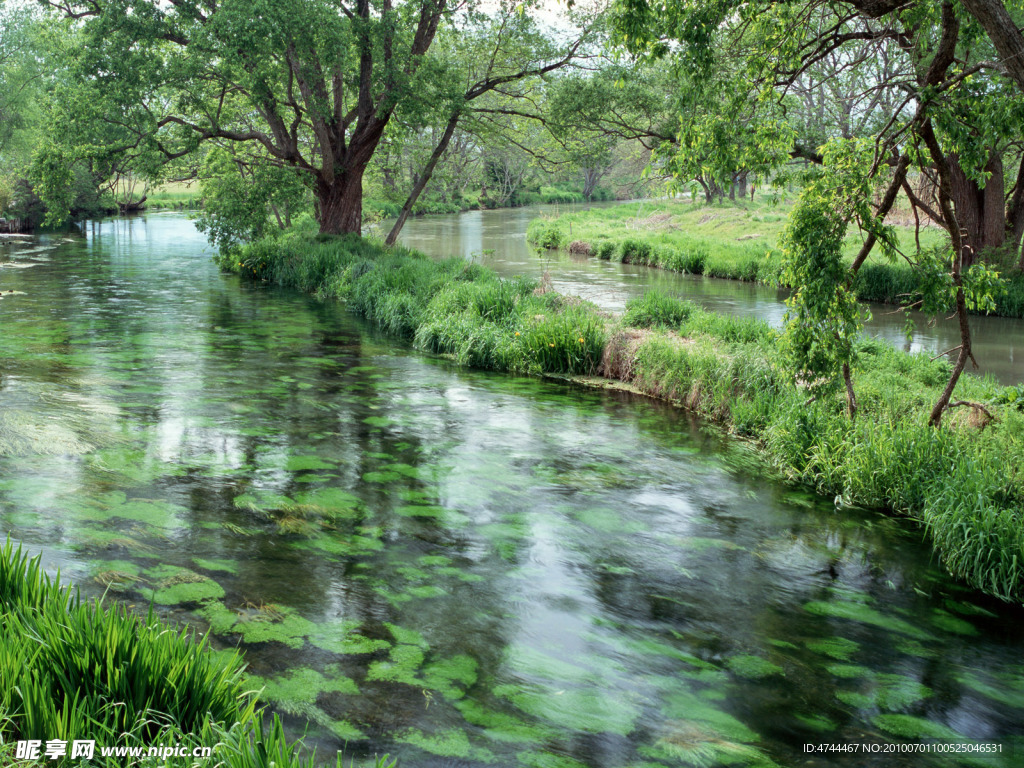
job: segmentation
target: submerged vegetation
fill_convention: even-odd
[[[141,617],[124,606],[83,600],[78,592],[45,574],[39,557],[32,558],[8,539],[0,551],[0,732],[6,745],[18,740],[60,741],[91,740],[96,744],[93,762],[98,765],[124,765],[125,758],[101,756],[99,748],[173,746],[191,749],[211,747],[212,755],[202,758],[168,757],[148,762],[166,765],[216,765],[225,768],[306,768],[316,763],[315,753],[308,755],[299,742],[289,740],[279,717],[266,718],[237,651],[214,651],[190,630],[180,630],[157,618],[152,611]],[[377,762],[378,768],[390,765],[386,757]]]
[[[631,301],[622,320],[602,313],[588,303],[549,292],[526,280],[503,281],[486,268],[456,259],[436,261],[406,249],[387,250],[373,242],[355,237],[315,236],[298,232],[282,238],[257,242],[222,260],[222,266],[260,279],[341,300],[386,331],[425,350],[449,355],[461,363],[495,370],[609,379],[681,405],[756,443],[786,477],[836,499],[836,504],[886,508],[920,521],[946,568],[976,588],[1010,601],[1024,598],[1024,530],[1020,525],[1024,486],[1019,460],[1024,442],[1024,417],[1006,389],[989,379],[963,378],[957,394],[964,399],[941,430],[927,426],[928,407],[948,377],[949,363],[899,352],[882,343],[859,340],[854,368],[860,401],[857,419],[848,418],[839,392],[812,398],[778,357],[779,334],[761,321],[718,316],[671,297],[652,295]]]

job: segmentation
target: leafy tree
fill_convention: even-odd
[[[292,214],[304,207],[308,191],[299,173],[294,169],[256,162],[234,147],[235,152],[217,147],[208,154],[201,172],[204,208],[197,221],[197,227],[224,253],[237,246],[263,237],[276,229],[281,230],[292,225]]]
[[[968,312],[970,303],[982,308],[998,288],[997,261],[1007,250],[1020,256],[1024,231],[1023,82],[1018,64],[1004,60],[1021,38],[1013,13],[998,0],[865,0],[777,2],[773,0],[698,2],[691,0],[621,0],[617,7],[619,39],[637,53],[648,57],[670,56],[681,73],[695,83],[732,71],[728,98],[702,98],[700,104],[709,112],[680,136],[692,135],[696,141],[681,140],[677,165],[706,162],[706,147],[734,143],[729,151],[743,156],[744,148],[715,127],[728,124],[730,114],[749,114],[745,124],[746,144],[767,170],[780,167],[782,154],[762,150],[783,147],[779,116],[786,116],[790,138],[786,154],[821,165],[825,152],[803,141],[866,138],[872,151],[860,154],[861,176],[874,182],[860,191],[854,207],[873,203],[872,216],[882,222],[901,192],[910,202],[916,215],[931,218],[948,231],[950,246],[944,255],[900,253],[918,269],[923,287],[946,286],[945,300],[960,319],[961,339],[948,385],[932,411],[930,423],[938,425],[966,363],[973,360]],[[810,220],[824,227],[823,216],[832,218],[836,228],[848,219],[849,207],[829,208],[825,187],[810,187],[800,199]],[[846,278],[831,280],[836,291],[844,291],[881,238],[870,228]],[[831,136],[822,130],[824,110],[812,114],[826,92],[849,119],[838,123]],[[1018,165],[1016,184],[1007,190],[1007,161]],[[827,324],[818,327],[819,345],[836,330]],[[1001,14],[1009,29],[996,29],[992,19]],[[937,264],[948,279],[929,280]],[[876,63],[858,73],[859,80],[850,74],[868,60]],[[748,104],[749,113],[720,105]],[[728,163],[712,162],[709,167],[724,170]]]
[[[434,62],[427,54],[440,26],[456,11],[446,0],[358,0],[352,5],[331,0],[263,0],[256,4],[240,0],[83,0],[52,0],[44,3],[72,21],[80,43],[70,52],[78,77],[66,101],[76,109],[61,112],[61,125],[72,127],[68,151],[77,156],[131,153],[147,167],[193,154],[202,143],[216,142],[251,146],[263,164],[298,170],[315,195],[317,220],[323,233],[359,232],[362,224],[362,178],[389,122],[399,110],[414,112],[424,107],[417,96],[433,76]]]
[[[387,244],[393,244],[417,200],[427,186],[460,127],[474,136],[494,135],[497,121],[526,117],[540,119],[539,115],[529,111],[539,80],[544,76],[571,65],[584,54],[584,47],[594,34],[594,19],[576,12],[569,16],[576,26],[567,42],[560,44],[542,31],[532,14],[538,5],[532,0],[524,4],[503,0],[487,14],[468,14],[460,24],[449,29],[439,44],[450,52],[444,57],[450,66],[451,86],[431,101],[442,109],[434,130],[437,138],[429,155],[416,172],[412,188],[386,240]],[[492,199],[500,205],[511,199],[522,180],[524,167],[521,162],[511,162],[518,154],[509,147],[509,136],[505,131],[502,147],[496,148],[486,167],[486,172],[498,193]]]

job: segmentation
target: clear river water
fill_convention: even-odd
[[[163,616],[212,632],[217,648],[243,648],[256,688],[324,753],[339,749],[356,760],[388,751],[405,768],[652,768],[693,765],[820,766],[1024,765],[1024,611],[969,592],[943,574],[915,526],[868,510],[849,509],[780,483],[746,444],[723,437],[673,409],[642,398],[460,368],[379,337],[339,305],[221,275],[202,236],[182,214],[152,214],[87,224],[78,232],[0,243],[0,290],[21,292],[0,299],[0,527],[94,595],[144,608],[152,601]],[[498,212],[492,235],[488,215],[468,214],[480,236],[472,243],[457,219],[411,222],[409,243],[468,255],[513,238],[508,223],[523,212]],[[556,288],[586,284],[609,301],[670,275],[565,259],[552,271]],[[998,743],[996,756],[883,752],[936,739]],[[807,744],[845,744],[858,753],[807,752]],[[766,316],[774,299],[758,288],[735,286],[764,302]]]

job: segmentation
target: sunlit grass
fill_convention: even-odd
[[[689,274],[778,285],[780,270],[776,244],[797,195],[792,194],[774,203],[765,198],[705,205],[678,200],[653,200],[605,208],[584,210],[533,220],[528,229],[528,239],[538,247],[570,249],[602,259],[656,267]],[[860,270],[856,288],[860,300],[899,304],[914,296],[922,280],[906,262],[893,263],[874,253]],[[900,248],[909,253],[942,245],[945,233],[935,226],[922,227],[916,239],[909,214],[896,214],[896,231]],[[1014,317],[1024,316],[1024,274],[1004,266],[1002,272],[1009,278],[1006,293],[999,299],[997,314]],[[851,263],[864,242],[859,232],[853,230],[844,243],[844,257]]]

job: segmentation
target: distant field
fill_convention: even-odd
[[[180,209],[201,207],[202,199],[198,181],[191,182],[177,182],[161,185],[151,190],[147,194],[146,206],[150,208],[173,208]]]

